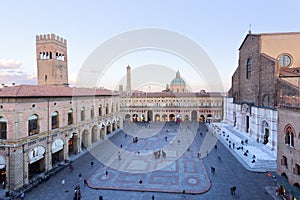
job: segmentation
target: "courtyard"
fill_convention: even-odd
[[[275,185],[274,180],[265,173],[256,173],[246,170],[227,149],[208,130],[204,123],[157,123],[151,124],[143,123],[127,124],[124,129],[115,133],[106,141],[96,144],[88,151],[84,151],[80,157],[72,162],[74,168],[73,172],[66,168],[58,173],[48,181],[37,186],[25,194],[26,199],[73,199],[75,186],[80,185],[81,189],[82,199],[98,199],[100,195],[105,199],[115,200],[130,199],[151,199],[153,194],[156,199],[264,199],[272,199],[265,191],[265,187]],[[236,195],[232,196],[229,189],[233,186],[237,187]],[[211,167],[215,167],[215,173],[211,173]],[[65,185],[61,184],[61,180],[65,180]],[[159,152],[160,156],[153,152]],[[85,178],[88,184],[84,184]]]

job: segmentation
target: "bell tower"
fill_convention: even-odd
[[[53,34],[36,35],[36,47],[37,69],[38,85],[68,85],[68,81],[67,48],[67,40],[60,37]]]

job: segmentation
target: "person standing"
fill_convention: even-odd
[[[65,179],[62,179],[61,183],[63,187],[65,184]]]

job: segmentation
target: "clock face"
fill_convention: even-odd
[[[278,58],[278,63],[280,67],[287,67],[291,65],[292,60],[290,56],[286,54],[281,54]]]

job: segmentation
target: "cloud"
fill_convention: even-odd
[[[35,85],[37,81],[37,79],[35,75],[31,74],[24,73],[23,71],[17,70],[2,70],[4,71],[0,71],[0,80],[1,80],[0,84],[4,83],[6,85],[10,85],[13,83],[17,84],[18,85],[22,84]]]
[[[22,64],[22,62],[16,60],[10,59],[0,59],[0,69],[13,69],[20,68],[20,67]]]

